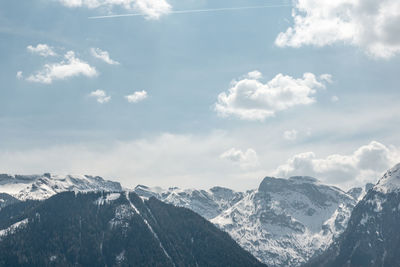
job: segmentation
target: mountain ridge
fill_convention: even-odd
[[[101,176],[79,175],[74,176],[70,175],[62,176],[45,173],[41,175],[16,175],[0,174],[0,192],[6,193],[20,200],[34,199],[39,200],[46,199],[58,193],[66,191],[86,192],[91,191],[122,191],[121,183],[107,180],[104,180]]]

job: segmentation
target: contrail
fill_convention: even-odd
[[[193,13],[212,12],[229,11],[236,10],[257,9],[270,8],[287,7],[291,7],[292,5],[287,4],[283,4],[281,5],[272,5],[256,6],[238,7],[224,8],[206,9],[184,10],[178,10],[169,12],[168,14],[182,14]],[[146,16],[146,14],[138,13],[129,13],[127,14],[106,15],[104,16],[92,16],[87,18],[92,19],[97,19],[116,18],[120,17],[141,16]]]

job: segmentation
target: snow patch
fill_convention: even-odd
[[[6,235],[15,233],[16,230],[21,227],[26,226],[24,225],[28,224],[28,220],[27,218],[25,219],[20,221],[16,223],[15,223],[7,228],[2,230],[0,230],[0,237],[6,236]]]
[[[95,201],[95,204],[99,206],[101,205],[108,204],[111,202],[116,200],[120,198],[121,194],[119,193],[110,193],[105,195],[104,195],[99,198]]]
[[[125,194],[128,201],[132,209],[134,209],[136,213],[140,216],[150,231],[153,235],[155,239],[159,242],[159,245],[165,255],[171,262],[173,266],[175,266],[174,261],[173,263],[172,259],[165,249],[161,241],[158,236],[153,229],[146,219],[143,217],[135,206],[131,201],[129,197],[129,192],[127,191],[126,190]]]
[[[116,256],[116,263],[118,264],[122,264],[122,263],[125,259],[125,251],[124,249],[121,253]]]
[[[364,225],[368,222],[371,217],[367,214],[363,214],[363,216],[361,220],[360,219],[360,224],[363,225]]]
[[[393,192],[399,192],[400,190],[400,163],[395,166],[386,172],[383,177],[379,180],[377,184],[374,188],[374,190],[385,194]]]

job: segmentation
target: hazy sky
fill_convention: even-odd
[[[242,190],[256,187],[264,176],[309,175],[344,188],[376,180],[382,172],[400,160],[400,87],[400,2],[396,0],[369,1],[365,0],[318,1],[214,0],[34,0],[30,1],[0,1],[0,172],[25,174],[50,172],[60,174],[92,174],[121,182],[130,188],[137,184],[207,188],[216,184]],[[94,19],[88,17],[138,13],[134,16]]]

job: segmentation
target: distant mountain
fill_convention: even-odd
[[[122,192],[108,193],[85,193],[63,192],[43,201],[26,201],[7,206],[0,210],[0,233],[0,266],[264,266],[249,253],[242,249],[231,237],[197,214],[189,210],[164,203],[154,198],[144,199],[133,193]]]
[[[66,191],[86,192],[93,191],[122,191],[121,183],[104,180],[103,178],[96,176],[80,175],[82,176],[62,176],[52,175],[48,173],[41,175],[16,175],[0,174],[0,192],[10,195],[20,200],[33,199],[45,199],[58,193]]]
[[[151,188],[143,185],[138,185],[134,190],[134,192],[143,197],[149,197],[153,196],[167,203],[173,204],[176,206],[188,208],[203,216],[205,219],[211,219],[219,215],[223,211],[229,208],[238,202],[243,199],[244,193],[232,191],[234,190],[221,187],[214,187],[208,190],[182,189],[174,187],[164,190],[162,188],[156,187]]]
[[[352,266],[356,267],[381,266],[400,266],[400,230],[399,226],[400,218],[400,163],[387,172],[379,181],[354,208],[347,228],[336,242],[333,243],[326,252],[310,261],[304,266],[322,266],[331,267]]]
[[[363,187],[358,187],[352,188],[348,191],[346,192],[350,195],[355,199],[358,201],[359,201],[366,195],[368,191],[374,187],[374,184],[370,183],[368,183]]]
[[[135,187],[135,192],[144,197],[153,196],[165,202],[191,209],[206,218],[231,235],[240,245],[259,259],[270,266],[297,266],[305,262],[316,253],[320,253],[330,245],[337,236],[344,231],[352,210],[356,204],[358,198],[369,188],[355,188],[348,193],[343,191],[336,187],[324,185],[310,177],[293,177],[285,179],[266,177],[262,182],[257,190],[250,190],[246,192],[236,192],[227,188],[215,187],[209,190],[205,190],[170,188],[166,190],[141,186]]]

